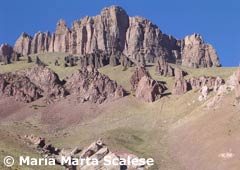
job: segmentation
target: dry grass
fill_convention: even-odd
[[[156,169],[167,170],[182,170],[181,164],[175,160],[172,154],[172,149],[169,143],[169,130],[179,128],[183,121],[185,122],[197,119],[199,115],[204,113],[203,104],[197,101],[198,93],[191,91],[181,96],[166,96],[153,103],[145,103],[138,100],[131,95],[120,100],[109,103],[103,104],[95,111],[96,117],[73,124],[69,124],[67,127],[58,126],[57,122],[53,130],[49,134],[49,126],[52,127],[51,125],[41,122],[41,113],[45,109],[40,107],[36,110],[32,109],[32,113],[29,117],[17,124],[11,121],[0,124],[2,131],[9,131],[15,135],[20,134],[32,133],[38,135],[43,136],[50,140],[56,147],[73,148],[76,146],[85,147],[98,138],[103,138],[106,144],[114,151],[125,151],[137,154],[138,156],[149,157],[153,157],[156,162],[156,166],[151,169],[156,170]],[[112,66],[106,66],[98,70],[108,76],[129,91],[131,88],[129,81],[134,68],[130,68],[124,71],[123,66],[110,67]],[[231,75],[236,68],[219,68],[193,69],[182,67],[181,68],[189,73],[186,78],[203,75],[219,76],[225,79]],[[66,68],[53,66],[53,62],[57,57],[62,63],[63,57],[67,54],[57,54],[53,53],[40,55],[40,59],[47,63],[49,67],[59,74],[61,78],[68,76],[79,67]],[[0,66],[0,72],[8,72],[33,66],[31,64],[27,64],[23,61],[6,66]],[[13,152],[17,154],[23,150],[15,143],[9,143],[2,139],[0,145],[5,152]],[[171,88],[174,79],[170,77],[161,77],[155,74],[155,66],[146,67],[154,79],[161,81],[165,81],[167,86]],[[78,110],[76,119],[82,116],[81,109]],[[66,99],[65,103],[64,107],[68,107],[68,100]],[[70,116],[74,113],[66,113],[66,117]],[[7,148],[15,148],[14,151]],[[0,155],[5,155],[1,153]]]

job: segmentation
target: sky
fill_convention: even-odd
[[[8,43],[13,45],[22,32],[26,32],[31,35],[39,31],[47,31],[54,32],[55,30],[57,21],[62,18],[66,21],[69,27],[71,27],[71,22],[87,16],[93,16],[99,14],[102,8],[114,5],[122,6],[125,9],[129,16],[142,16],[152,21],[152,23],[156,24],[162,32],[172,35],[180,40],[189,34],[198,33],[203,36],[205,42],[213,45],[217,52],[223,66],[238,66],[240,63],[240,0],[156,0],[6,0],[1,1],[0,10],[0,43]]]

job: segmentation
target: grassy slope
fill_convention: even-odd
[[[167,96],[156,102],[148,104],[137,100],[131,95],[120,100],[113,102],[110,106],[106,104],[102,106],[105,112],[94,119],[84,121],[76,125],[70,126],[64,129],[58,129],[56,133],[61,134],[68,133],[67,136],[60,135],[56,137],[48,133],[46,125],[41,124],[38,116],[34,116],[30,117],[21,123],[17,125],[11,122],[4,125],[0,125],[2,129],[18,134],[27,133],[39,134],[51,140],[54,145],[66,148],[73,148],[76,146],[86,146],[94,140],[101,137],[104,139],[111,149],[118,151],[119,150],[125,150],[140,155],[138,156],[152,157],[156,160],[158,168],[154,167],[153,169],[161,169],[165,170],[169,169],[176,170],[181,170],[181,166],[177,162],[173,161],[168,142],[168,130],[175,126],[179,122],[199,108],[201,108],[203,103],[195,102],[197,98],[197,93],[192,91],[180,97],[176,96]],[[134,69],[135,68],[129,68],[125,72],[121,66],[114,67],[106,66],[100,69],[100,71],[116,81],[129,91],[130,91],[130,87],[129,80]],[[211,75],[226,78],[232,74],[235,68],[220,68],[198,69],[192,69],[181,67],[189,73],[188,77],[204,75]],[[54,60],[59,57],[62,62],[64,54],[44,54],[39,57],[63,78],[69,75],[78,68],[77,66],[72,68],[55,67],[53,64]],[[24,60],[18,63],[6,66],[0,66],[0,72],[4,72],[13,71],[31,66],[33,64],[26,64]],[[171,88],[173,82],[173,78],[161,77],[155,74],[155,66],[151,67],[148,67],[150,73],[155,80],[166,81],[168,87]],[[29,128],[30,124],[25,122],[30,122],[32,127],[36,126],[39,128]],[[4,147],[4,150],[10,152],[8,147]],[[19,148],[17,144],[12,144],[13,147]],[[4,140],[0,142],[6,144]]]

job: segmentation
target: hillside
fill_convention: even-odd
[[[136,67],[125,68],[121,66],[112,66],[108,65],[99,69],[100,72],[108,76],[126,89],[130,94],[122,98],[101,104],[87,103],[78,103],[73,98],[68,96],[64,99],[54,103],[47,104],[41,99],[35,101],[30,103],[21,103],[16,101],[12,98],[0,97],[0,134],[2,138],[0,142],[1,149],[0,156],[1,160],[7,153],[16,157],[21,154],[29,154],[37,156],[36,152],[22,143],[19,137],[28,134],[32,134],[44,137],[59,148],[72,149],[76,146],[85,147],[93,141],[102,138],[105,143],[115,152],[129,152],[144,157],[154,157],[156,164],[151,170],[191,170],[195,169],[202,170],[212,170],[214,169],[223,170],[227,169],[236,170],[240,168],[239,159],[240,151],[238,145],[240,138],[239,113],[239,107],[233,106],[234,98],[233,92],[227,93],[217,106],[218,107],[207,108],[207,103],[211,101],[215,93],[211,93],[206,101],[198,101],[199,91],[192,90],[180,96],[174,95],[167,95],[152,103],[147,103],[137,99],[131,89],[130,78]],[[63,67],[65,53],[46,53],[37,55],[45,63],[63,79],[71,74],[80,68],[79,66],[69,67]],[[223,68],[225,67],[193,69],[172,64],[172,67],[179,67],[188,73],[187,78],[196,77],[204,75],[218,76],[226,80],[232,75],[236,68]],[[15,62],[8,65],[0,65],[0,73],[12,72],[33,67],[36,55],[31,55],[33,63],[27,63],[27,57],[21,57],[21,61]],[[168,88],[167,92],[170,92],[174,82],[174,77],[163,77],[155,74],[155,64],[151,64],[146,67],[154,79],[165,82]],[[232,153],[234,157],[226,158],[220,154]],[[30,169],[33,167],[12,167],[15,169]],[[59,60],[60,66],[54,66],[55,59]],[[38,167],[38,169],[48,169],[45,167]],[[1,163],[0,167],[5,168]],[[55,167],[57,170],[61,167]]]

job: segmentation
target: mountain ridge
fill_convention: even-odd
[[[110,54],[122,53],[128,57],[133,59],[140,60],[144,59],[149,62],[157,62],[160,57],[162,57],[167,61],[173,63],[178,63],[182,65],[195,68],[202,67],[216,67],[221,66],[216,50],[210,45],[205,43],[201,35],[195,34],[187,36],[183,39],[177,39],[170,35],[163,33],[158,27],[149,20],[145,18],[137,16],[133,17],[128,16],[127,12],[122,8],[118,6],[110,6],[112,7],[103,8],[100,15],[90,17],[88,16],[76,21],[73,21],[71,28],[68,28],[66,22],[62,19],[59,20],[56,27],[56,31],[51,36],[49,32],[38,32],[32,37],[29,35],[21,34],[14,46],[15,51],[23,55],[47,52],[66,52],[72,54],[84,55],[92,53],[96,50],[100,50]]]

